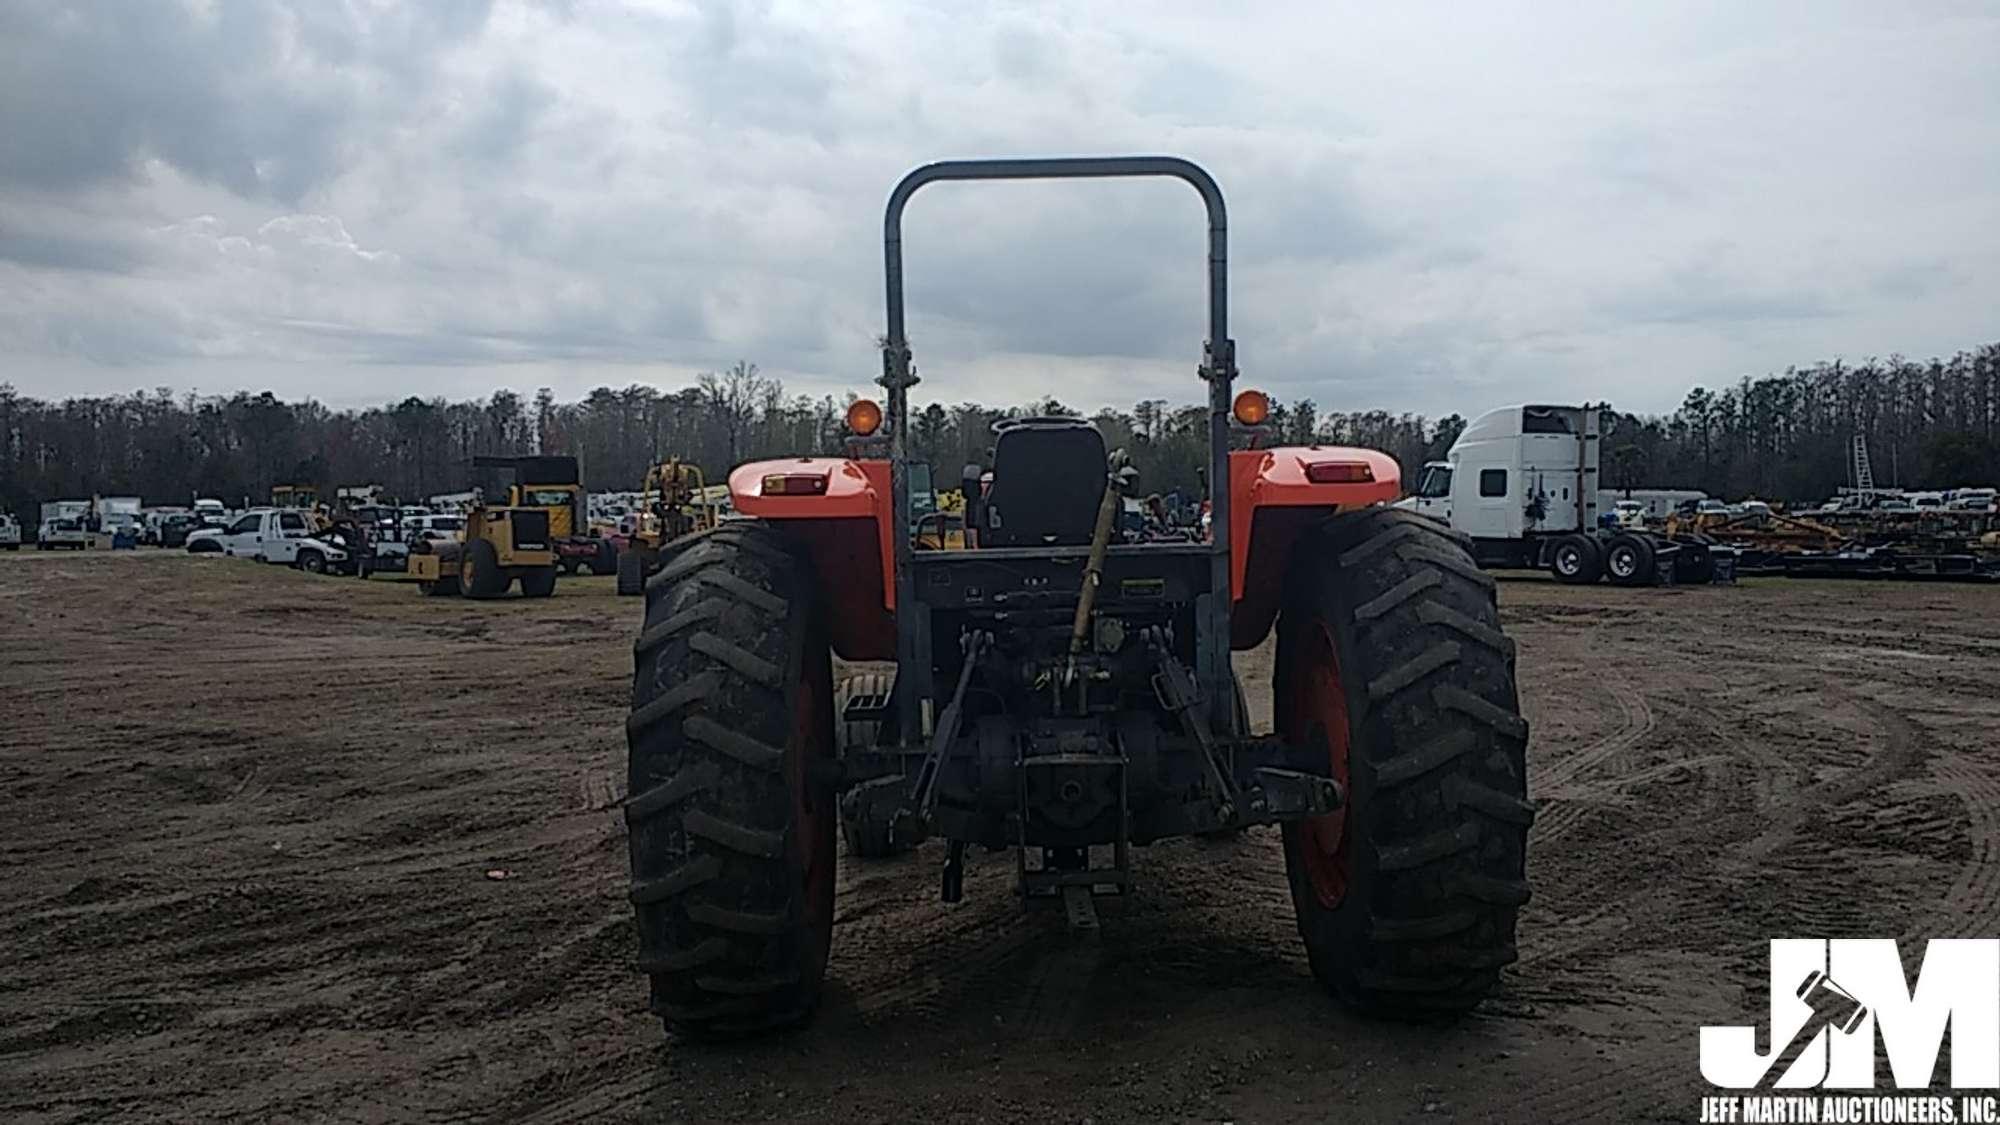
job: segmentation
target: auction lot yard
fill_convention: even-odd
[[[724,1048],[671,1045],[646,1010],[625,891],[622,734],[638,600],[614,598],[609,579],[564,580],[553,600],[479,603],[424,597],[402,582],[327,578],[181,553],[27,553],[0,556],[0,1113],[6,1121],[403,1119],[980,1121],[1693,1120],[1703,1093],[1695,1048],[1702,1023],[1762,1024],[1768,938],[1994,936],[2000,925],[2000,587],[1753,580],[1733,588],[1577,591],[1532,578],[1501,583],[1502,619],[1517,643],[1536,821],[1517,964],[1475,1016],[1449,1027],[1388,1026],[1345,1015],[1313,986],[1294,928],[1275,831],[1141,850],[1136,894],[1105,907],[1098,937],[1071,936],[1057,912],[1022,913],[1007,854],[974,855],[963,904],[936,902],[937,844],[908,859],[843,867],[825,1009],[806,1031]],[[1255,715],[1267,713],[1268,652],[1245,655]]]

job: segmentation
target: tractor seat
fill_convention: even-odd
[[[1081,419],[1058,417],[1009,420],[996,424],[991,484],[985,498],[980,541],[983,546],[1003,547],[1089,545],[1106,484],[1107,456],[1102,436],[1094,425]]]

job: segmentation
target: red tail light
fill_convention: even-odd
[[[1371,466],[1365,462],[1337,461],[1310,462],[1306,466],[1306,475],[1309,482],[1326,484],[1339,483],[1369,483],[1375,480]]]
[[[769,474],[762,479],[761,493],[766,496],[822,495],[828,491],[829,479],[828,474],[818,473]]]

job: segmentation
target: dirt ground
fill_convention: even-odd
[[[1532,901],[1520,921],[1520,962],[1476,1015],[1448,1028],[1388,1026],[1345,1015],[1315,988],[1296,937],[1275,833],[1142,850],[1137,894],[1107,907],[1096,938],[1070,935],[1056,912],[1022,912],[1006,854],[976,857],[961,905],[936,902],[938,851],[842,870],[827,1005],[810,1029],[765,1042],[707,1049],[670,1044],[646,1010],[624,890],[622,730],[637,602],[613,597],[608,579],[567,580],[548,602],[428,600],[400,582],[335,579],[176,553],[0,556],[0,1117],[10,1121],[420,1119],[1030,1122],[1695,1119],[1699,1024],[1760,1023],[1768,937],[1992,935],[2000,925],[2000,764],[1991,752],[2000,720],[2000,588],[1753,580],[1734,588],[1577,591],[1530,579],[1501,585],[1531,735]],[[1268,710],[1266,653],[1245,659],[1255,710]]]

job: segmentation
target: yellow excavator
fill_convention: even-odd
[[[647,579],[661,568],[661,546],[681,537],[715,527],[719,517],[719,506],[711,500],[700,467],[675,457],[650,467],[642,480],[639,520],[624,551],[617,557],[616,588],[618,595],[640,595]]]

